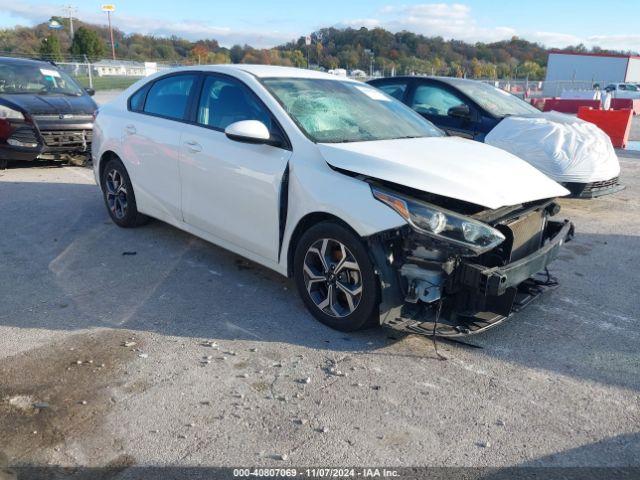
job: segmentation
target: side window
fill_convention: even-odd
[[[188,75],[176,75],[161,79],[155,82],[149,90],[143,112],[162,116],[182,121],[185,117],[190,93],[196,81],[196,75],[186,74]]]
[[[465,104],[465,101],[453,93],[438,86],[432,85],[425,84],[416,86],[411,107],[418,112],[431,115],[447,116],[450,108],[458,105]]]
[[[251,91],[243,83],[227,77],[220,77],[209,75],[205,79],[198,107],[197,122],[203,125],[223,130],[229,125],[235,122],[245,120],[258,120],[264,123],[272,133],[276,127],[272,123],[271,115]]]
[[[139,112],[143,109],[145,97],[148,90],[148,86],[145,86],[132,95],[129,100],[129,106],[130,110]]]
[[[397,99],[398,100],[402,101],[405,92],[407,87],[407,83],[397,82],[399,83],[389,83],[381,85],[374,85],[378,88],[384,92],[388,95]]]

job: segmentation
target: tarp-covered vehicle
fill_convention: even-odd
[[[620,170],[619,162],[609,137],[595,125],[572,116],[555,112],[543,113],[515,96],[485,83],[466,79],[434,77],[393,77],[373,80],[369,83],[404,102],[448,134],[477,140],[503,149],[525,160],[544,173],[569,189],[574,196],[589,198],[615,192],[622,189],[618,178]]]
[[[90,97],[93,91],[83,89],[68,75],[50,63],[46,62],[12,58],[0,58],[0,168],[6,166],[7,162],[12,160],[31,161],[37,159],[71,161],[83,163],[90,158],[90,153],[94,116],[98,106]]]

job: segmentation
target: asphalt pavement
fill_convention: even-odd
[[[576,223],[577,234],[551,268],[561,285],[500,327],[460,343],[440,341],[437,349],[446,359],[438,359],[431,339],[379,329],[346,335],[319,324],[307,313],[290,280],[158,221],[137,229],[119,229],[109,219],[90,169],[49,164],[16,164],[0,174],[0,456],[13,465],[128,466],[368,465],[409,466],[640,466],[640,323],[640,199],[640,160],[623,157],[621,178],[627,189],[615,195],[592,200],[562,200],[563,212]]]

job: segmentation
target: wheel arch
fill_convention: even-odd
[[[296,247],[304,232],[315,225],[325,221],[332,221],[346,228],[359,238],[362,238],[355,229],[346,222],[337,216],[326,212],[313,212],[307,214],[299,220],[291,235],[287,252],[287,275],[290,279],[293,275],[293,261]]]
[[[98,177],[100,184],[101,189],[103,187],[102,182],[103,177],[106,166],[111,159],[117,159],[121,161],[120,157],[116,153],[111,150],[106,150],[101,156],[99,161],[98,172]]]

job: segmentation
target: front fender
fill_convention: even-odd
[[[291,167],[288,188],[288,204],[286,222],[281,250],[282,254],[280,260],[282,271],[288,271],[288,255],[284,254],[290,250],[292,236],[300,221],[309,214],[318,213],[330,215],[338,218],[347,224],[359,235],[364,238],[386,230],[394,229],[406,225],[406,221],[396,212],[373,197],[369,184],[360,178],[341,173],[322,163],[297,167],[294,163]]]

